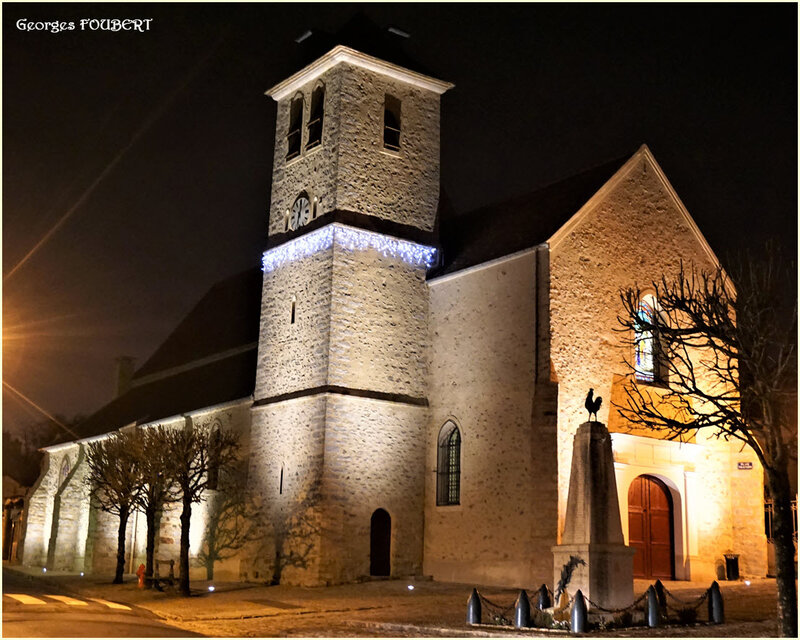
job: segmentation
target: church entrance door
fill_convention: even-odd
[[[650,578],[673,579],[673,535],[672,500],[669,492],[664,483],[652,476],[643,475],[636,478],[631,485],[628,494],[629,544],[635,550],[633,575],[637,578]]]
[[[391,563],[390,559],[391,537],[391,516],[383,509],[378,508],[372,515],[371,520],[370,551],[370,575],[377,576],[389,576]]]

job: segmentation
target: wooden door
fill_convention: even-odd
[[[672,501],[667,487],[659,480],[650,476],[639,476],[632,483],[628,493],[629,539],[629,545],[636,550],[634,557],[634,577],[673,579],[673,536]]]

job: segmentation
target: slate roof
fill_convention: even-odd
[[[294,57],[295,70],[305,67],[338,45],[343,45],[379,59],[431,77],[438,77],[418,61],[406,53],[402,47],[406,39],[380,27],[367,16],[363,10],[359,10],[352,18],[333,34],[314,28],[310,29],[311,35],[300,42]]]
[[[99,435],[133,423],[145,423],[246,397],[252,394],[254,387],[260,312],[262,276],[259,269],[254,268],[218,282],[209,290],[166,340],[135,374],[130,389],[73,428],[83,438]],[[53,443],[72,441],[70,436]]]
[[[443,219],[440,224],[440,233],[442,257],[441,266],[431,273],[431,277],[451,273],[494,259],[544,243],[604,185],[628,160],[630,155],[593,168],[528,194],[480,208],[464,215]]]
[[[145,423],[246,397],[253,394],[260,318],[262,274],[254,268],[215,284],[149,359],[135,373],[131,389],[102,408],[74,428],[82,438],[102,434],[133,423]],[[443,259],[439,267],[431,271],[430,277],[451,273],[543,243],[591,198],[626,161],[626,157],[602,165],[524,196],[481,208],[461,216],[454,215],[446,195],[442,193],[439,226]]]

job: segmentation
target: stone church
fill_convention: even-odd
[[[679,580],[716,578],[726,552],[739,553],[742,575],[765,576],[767,562],[761,468],[750,450],[700,435],[682,444],[630,429],[611,404],[622,398],[632,355],[616,330],[620,288],[677,273],[681,260],[710,270],[717,259],[646,145],[627,158],[592,169],[518,199],[457,216],[446,214],[440,191],[440,98],[452,84],[340,44],[267,92],[278,104],[268,233],[261,267],[217,283],[138,371],[122,359],[119,395],[78,427],[83,439],[48,446],[41,476],[27,498],[23,564],[79,571],[110,572],[115,563],[117,519],[92,507],[84,484],[86,443],[118,429],[154,425],[215,424],[241,433],[249,505],[259,532],[254,541],[217,566],[218,577],[264,581],[278,573],[286,584],[322,585],[361,580],[371,576],[432,576],[434,580],[525,587],[553,582],[553,549],[563,532],[574,432],[586,418],[583,401],[590,386],[605,399],[598,417],[611,432],[622,532],[634,550],[634,575]],[[178,514],[167,509],[160,522],[157,558],[178,558]],[[144,555],[144,519],[140,514],[129,523],[127,570],[135,570]],[[193,513],[191,554],[196,557],[205,539],[206,517],[202,504]],[[646,349],[636,358],[639,383],[662,382]]]

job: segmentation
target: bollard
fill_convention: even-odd
[[[571,631],[574,633],[584,633],[587,631],[588,623],[588,613],[584,597],[580,589],[575,594],[571,617]]]
[[[514,626],[517,628],[523,628],[530,627],[530,604],[529,599],[525,590],[521,590],[515,604],[515,611]]]
[[[481,602],[476,588],[473,588],[472,592],[468,600],[467,607],[467,613],[466,620],[467,624],[481,624]]]
[[[666,618],[667,613],[667,609],[666,592],[664,587],[661,581],[657,580],[655,584],[655,589],[658,600],[659,609],[663,618]]]
[[[175,562],[172,558],[169,562],[170,566],[169,573],[169,577],[171,581],[174,581],[175,576],[174,575],[174,568]]]
[[[652,585],[648,587],[647,594],[647,601],[646,616],[647,626],[650,628],[655,628],[659,626],[659,607],[658,600],[655,588]]]
[[[542,584],[537,594],[536,607],[537,609],[542,610],[548,608],[552,606],[550,599],[548,590],[546,585]]]
[[[716,624],[724,624],[724,607],[722,597],[718,583],[714,580],[708,591],[708,612],[709,622]]]

